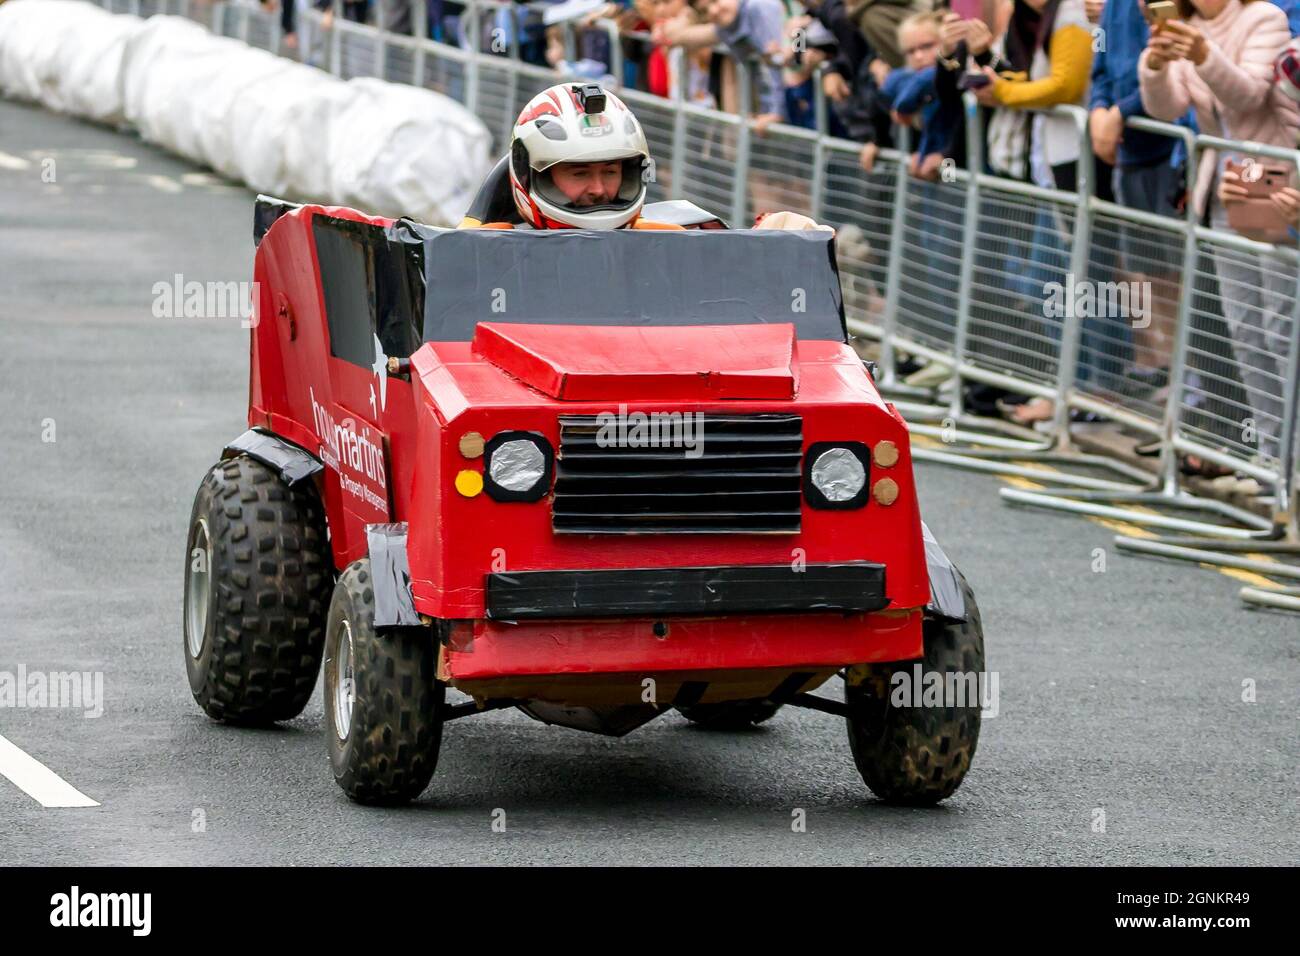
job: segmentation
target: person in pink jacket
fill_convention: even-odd
[[[1275,76],[1277,90],[1297,104],[1296,108],[1300,111],[1300,39],[1293,39],[1275,63]],[[1281,219],[1286,222],[1293,242],[1300,242],[1300,190],[1293,185],[1282,188],[1269,196]],[[1224,170],[1218,192],[1219,201],[1226,206],[1246,200],[1248,194],[1239,174],[1233,171]],[[1300,136],[1296,143],[1300,147]]]
[[[1295,103],[1275,90],[1273,63],[1291,39],[1285,12],[1266,0],[1177,0],[1181,16],[1153,31],[1139,62],[1139,84],[1144,107],[1150,116],[1173,123],[1191,107],[1202,133],[1282,147],[1296,148],[1300,117]],[[1298,279],[1276,256],[1219,248],[1213,253],[1224,313],[1253,420],[1240,422],[1243,439],[1253,431],[1258,437],[1260,455],[1276,459],[1279,445],[1286,345]],[[1192,197],[1197,213],[1216,228],[1231,231],[1215,185],[1228,158],[1208,151],[1202,153]]]

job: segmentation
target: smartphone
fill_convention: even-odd
[[[960,17],[967,20],[981,19],[983,11],[983,0],[949,0],[949,8]]]
[[[1145,6],[1144,14],[1149,24],[1154,26],[1166,21],[1180,19],[1177,5],[1171,0],[1150,0]]]
[[[1248,195],[1243,201],[1227,204],[1228,222],[1231,227],[1248,238],[1275,243],[1286,242],[1289,237],[1289,224],[1284,215],[1269,199],[1271,194],[1291,184],[1292,170],[1286,166],[1248,161],[1240,164],[1229,160],[1225,165],[1225,170],[1234,172],[1239,176],[1240,185],[1246,189]]]
[[[980,89],[989,85],[991,82],[990,78],[984,73],[966,73],[958,80],[958,89],[963,91]]]

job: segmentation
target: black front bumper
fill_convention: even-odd
[[[486,605],[488,618],[504,620],[617,617],[644,617],[795,612],[869,612],[883,609],[890,603],[885,595],[885,567],[880,564],[859,562],[836,564],[807,564],[798,569],[789,565],[647,569],[529,571],[486,575]]]

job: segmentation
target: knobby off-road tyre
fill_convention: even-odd
[[[746,700],[704,704],[698,704],[678,708],[679,712],[690,721],[706,729],[723,731],[744,729],[764,722],[772,717],[780,710],[782,705],[763,700]]]
[[[331,764],[337,784],[355,801],[368,804],[399,804],[414,799],[426,788],[436,768],[442,733],[441,711],[446,687],[436,680],[436,640],[430,628],[387,628],[377,633],[374,626],[374,590],[368,558],[352,563],[339,577],[330,606],[326,632],[324,682],[327,735]]]
[[[902,662],[873,668],[870,679],[857,687],[846,685],[846,701],[854,711],[847,721],[850,747],[862,778],[874,795],[887,802],[906,805],[932,805],[950,796],[962,783],[976,751],[981,719],[981,705],[956,707],[947,699],[942,707],[891,706],[892,674],[899,671],[906,673],[911,684],[914,662]],[[923,673],[977,673],[983,682],[984,654],[981,619],[971,588],[962,577],[962,587],[968,613],[965,623],[925,622]]]
[[[290,719],[300,714],[312,694],[319,671],[333,574],[324,513],[313,485],[287,486],[275,471],[249,457],[236,457],[219,463],[206,475],[195,497],[188,536],[183,639],[188,679],[195,699],[209,717],[233,723],[259,725]]]

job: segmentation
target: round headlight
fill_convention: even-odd
[[[491,497],[501,501],[536,501],[547,492],[551,467],[550,445],[543,436],[525,432],[501,432],[486,444],[486,489]]]
[[[870,452],[862,442],[817,442],[806,450],[804,462],[804,490],[809,503],[813,508],[828,509],[851,509],[860,507],[866,503],[868,478],[870,469]]]
[[[858,458],[845,448],[834,448],[819,454],[812,467],[811,476],[814,484],[829,501],[842,502],[850,500],[860,493],[865,484],[866,478],[865,470]]]
[[[505,442],[496,449],[490,462],[490,475],[496,484],[509,491],[524,492],[534,487],[544,474],[545,459],[541,451],[535,443],[526,439],[517,439]]]

